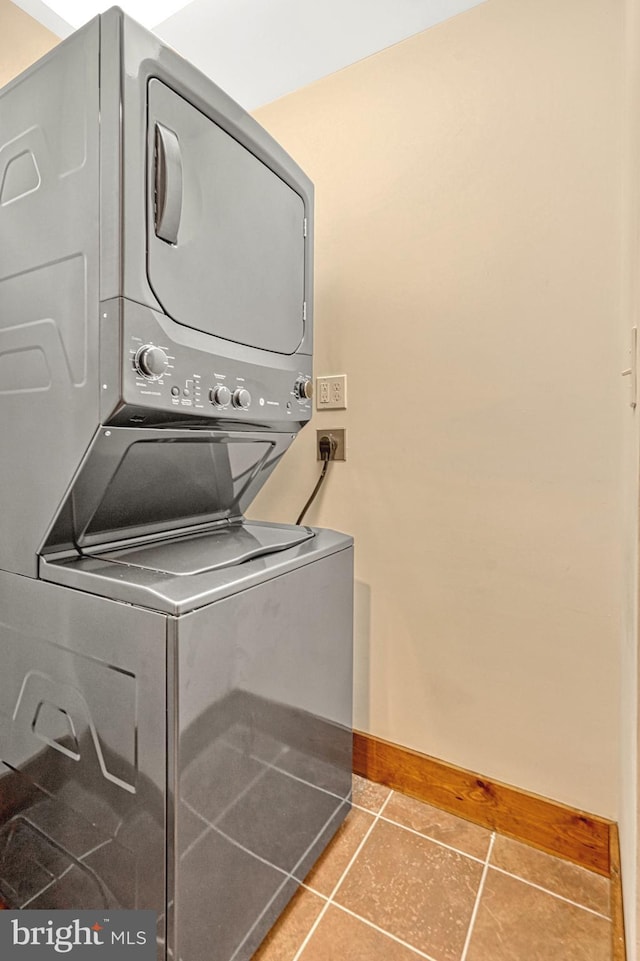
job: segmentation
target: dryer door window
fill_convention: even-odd
[[[286,354],[294,353],[303,339],[304,263],[304,201],[292,188],[223,129],[157,79],[151,79],[148,88],[148,123],[147,270],[151,287],[166,313],[182,325],[245,345]]]

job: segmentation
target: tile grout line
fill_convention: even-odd
[[[612,921],[610,917],[600,912],[579,903],[527,879],[506,870],[492,863],[491,869],[511,878],[519,881],[562,901],[594,915],[608,921]]]
[[[378,821],[391,796],[392,792],[390,792],[377,813],[368,829],[332,891],[327,900],[295,954],[291,961],[298,961],[323,917],[332,903],[333,898],[341,885]]]
[[[55,877],[43,888],[29,899],[21,906],[20,910],[24,910],[31,903],[48,890],[57,882],[61,880],[77,865],[72,862],[65,869],[61,874]],[[109,838],[107,840],[100,842],[86,852],[80,857],[74,858],[79,864],[83,864],[83,859],[91,855],[103,847],[110,843]]]
[[[455,847],[416,829],[409,826],[393,820],[387,817],[380,817],[380,820],[412,833],[437,845],[467,858],[481,864],[485,864],[485,857],[479,857],[470,854],[460,848]]]
[[[279,866],[274,864],[247,847],[217,826],[212,824],[210,829],[229,843],[240,850],[249,855],[256,860],[271,868],[283,876],[285,881],[291,879],[295,881],[296,879],[291,872],[289,872]]]
[[[329,895],[329,901],[332,902],[336,894],[339,889],[373,829],[380,819],[384,810],[392,795],[391,791],[376,814],[372,823],[348,863],[345,869]]]
[[[476,919],[485,882],[489,867],[489,863],[496,836],[496,832],[493,832],[490,841],[474,905],[472,912],[466,937],[461,956],[460,961],[465,961],[471,940],[472,934]]]
[[[343,801],[348,799],[351,795],[351,788],[346,796],[340,795],[329,789],[323,787],[282,768],[277,766],[275,762],[264,762],[267,767],[300,783],[304,784],[330,796]],[[278,761],[282,754],[281,754],[273,760]]]
[[[212,831],[216,833],[227,841],[247,854],[283,875],[288,879],[294,880],[299,886],[307,887],[294,873],[327,828],[340,809],[338,808],[316,835],[295,864],[290,872],[263,857],[243,844],[225,831],[215,822],[208,821],[201,815],[187,802],[183,801],[185,807],[205,823],[205,829],[187,848],[180,856],[182,858],[191,851],[204,836]],[[343,799],[341,807],[347,802]]]
[[[69,873],[74,866],[73,864],[69,864],[69,866],[58,876],[54,878],[43,888],[31,897],[21,906],[20,910],[24,910],[30,904],[47,891],[56,883],[64,878],[67,873]]]
[[[267,775],[267,769],[265,766],[264,770],[259,771],[232,800],[228,802],[224,808],[216,815],[213,821],[211,821],[194,807],[192,803],[184,798],[180,798],[180,802],[194,815],[200,820],[211,827],[226,816],[233,807],[246,796],[255,785]]]
[[[360,921],[370,927],[409,949],[414,953],[428,961],[436,961],[436,959],[422,951],[414,945],[405,941],[361,915],[335,901],[330,902],[336,908]],[[302,888],[320,899],[328,905],[330,897],[312,888],[305,883],[300,883]]]
[[[205,836],[210,831],[212,826],[207,822],[205,820],[203,829],[185,849],[180,854],[181,859],[187,856]],[[201,820],[200,816],[184,801],[182,802],[189,811]]]
[[[267,760],[251,753],[246,753],[240,748],[222,739],[222,743],[230,749],[242,755],[256,761],[267,768],[273,770],[294,780],[307,785],[321,792],[341,800],[347,800],[351,794],[351,788],[347,796],[340,795],[329,789],[316,784],[285,769],[277,766],[277,761],[289,752],[290,748],[286,745],[276,754],[272,760]]]
[[[337,902],[332,902],[334,907],[364,923],[366,925],[407,948],[413,953],[427,961],[437,961],[434,957],[425,953],[420,949],[410,943],[403,940],[397,936],[377,925],[373,922],[361,916]]]
[[[255,785],[266,776],[268,769],[267,764],[262,764],[263,769],[253,776],[250,780],[240,792],[226,804],[224,808],[216,815],[214,821],[210,821],[202,814],[188,801],[182,796],[179,801],[194,815],[210,827],[213,827],[226,816],[233,807],[248,794]],[[279,753],[282,754],[285,748]]]

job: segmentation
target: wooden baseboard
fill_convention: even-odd
[[[612,961],[626,961],[626,951],[621,878],[620,859],[619,837],[617,824],[612,823],[610,827],[610,860],[612,937]]]
[[[452,813],[585,867],[607,877],[611,876],[610,842],[612,822],[531,793],[509,786],[439,760],[361,732],[354,732],[354,773],[386,785]]]

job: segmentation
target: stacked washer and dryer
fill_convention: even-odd
[[[0,899],[10,908],[148,908],[158,914],[158,956],[191,961],[247,961],[339,826],[350,806],[352,670],[352,539],[332,531],[247,521],[244,512],[312,413],[312,185],[295,163],[242,109],[188,63],[115,8],[91,21],[0,92]]]

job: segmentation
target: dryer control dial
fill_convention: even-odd
[[[159,379],[164,373],[168,365],[168,356],[162,348],[152,345],[143,345],[137,352],[135,356],[135,366],[139,373],[146,378],[154,380]]]
[[[224,385],[220,385],[211,389],[209,393],[210,399],[212,404],[217,407],[222,408],[228,407],[231,401],[232,397],[230,389]]]
[[[296,382],[294,386],[294,393],[298,400],[303,401],[311,399],[313,395],[313,383],[310,377],[301,376]]]
[[[237,388],[232,395],[232,403],[235,408],[246,410],[250,407],[251,401],[251,393],[245,388]]]

